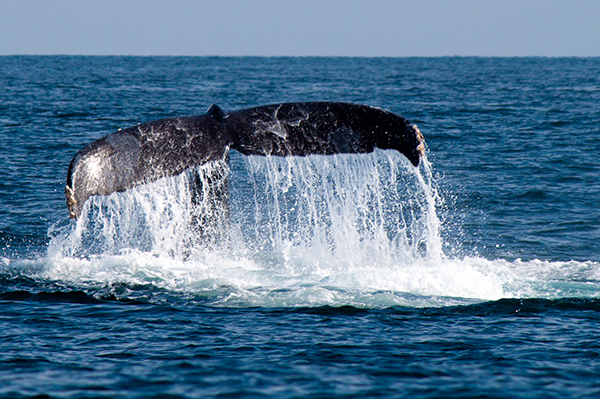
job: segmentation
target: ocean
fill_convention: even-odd
[[[1,56],[0,69],[0,398],[366,398],[600,398],[600,58],[345,58]],[[394,150],[377,150],[372,153],[279,158],[243,155],[231,150],[228,163],[217,162],[120,193],[89,199],[78,221],[69,219],[64,194],[68,164],[81,147],[113,131],[156,119],[204,113],[212,103],[231,111],[265,104],[303,101],[339,101],[375,106],[397,113],[418,125],[426,140],[426,158],[417,169]],[[202,234],[190,226],[190,215],[208,215],[216,209],[194,206],[188,185],[216,169],[227,175],[230,195],[225,222]]]

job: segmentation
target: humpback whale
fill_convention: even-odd
[[[119,130],[89,144],[76,154],[69,165],[65,193],[70,216],[75,219],[80,215],[84,203],[89,197],[123,191],[138,185],[154,181],[163,177],[177,175],[192,167],[213,161],[226,159],[229,150],[233,149],[245,155],[284,156],[304,156],[314,154],[328,155],[339,153],[368,153],[376,149],[395,149],[403,154],[417,167],[424,152],[423,137],[418,128],[403,117],[382,109],[364,105],[336,102],[304,102],[275,104],[228,112],[213,104],[205,114],[162,119]]]

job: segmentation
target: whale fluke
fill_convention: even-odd
[[[282,156],[319,154],[324,155],[340,153],[369,153],[376,148],[397,150],[406,156],[416,167],[424,151],[423,137],[417,128],[402,117],[381,109],[363,105],[333,102],[307,102],[267,105],[228,113],[213,104],[204,115],[179,117],[159,120],[141,124],[112,133],[86,146],[75,155],[69,166],[65,191],[70,216],[76,218],[80,215],[83,204],[92,195],[106,195],[121,191],[168,176],[177,175],[192,167],[212,161],[225,159],[230,148],[247,155]]]

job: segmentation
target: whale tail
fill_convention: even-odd
[[[65,191],[70,216],[75,219],[80,215],[83,204],[90,196],[111,194],[167,176],[174,176],[190,168],[212,161],[225,159],[229,149],[234,149],[246,155],[301,156],[316,154],[326,155],[340,153],[369,153],[376,148],[397,150],[406,156],[416,167],[424,153],[424,139],[418,128],[402,117],[381,109],[362,105],[332,102],[308,102],[304,103],[286,103],[263,106],[227,113],[215,104],[203,115],[164,119],[142,124],[115,132],[89,144],[75,155],[69,166]]]

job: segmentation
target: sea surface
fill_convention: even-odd
[[[7,398],[581,398],[600,397],[600,58],[275,58],[0,56],[0,397]],[[217,162],[120,193],[88,200],[78,221],[69,219],[64,196],[68,163],[81,147],[113,131],[155,119],[204,113],[213,102],[228,110],[295,101],[340,101],[372,105],[400,114],[419,126],[428,144],[426,158],[417,169],[396,151],[287,158],[247,156],[231,151],[229,163]],[[228,211],[195,205],[189,183],[217,170],[227,175],[230,195]],[[223,222],[201,233],[190,227],[191,217],[214,214]]]

